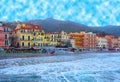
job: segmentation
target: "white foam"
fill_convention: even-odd
[[[50,76],[48,77],[50,78],[46,80],[55,79],[56,77],[56,81],[59,77],[59,79],[63,79],[67,81],[73,80],[73,82],[76,81],[82,80],[86,81],[90,80],[94,80],[98,82],[105,81],[113,81],[117,82],[119,80],[120,82],[120,65],[119,67],[120,61],[120,53],[92,53],[88,54],[79,55],[65,56],[53,56],[49,57],[31,58],[26,58],[12,59],[0,60],[0,63],[6,62],[7,64],[3,66],[8,68],[4,68],[0,69],[0,74],[17,75],[34,74],[38,76],[41,76],[42,78]],[[20,64],[19,66],[20,62],[24,63],[24,65],[20,66]],[[18,61],[19,63],[17,63]]]

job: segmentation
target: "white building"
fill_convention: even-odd
[[[97,36],[96,41],[96,45],[97,43],[96,47],[99,48],[108,48],[108,42],[106,38],[105,37]]]
[[[75,44],[75,40],[74,39],[70,39],[70,43],[72,48],[76,48]]]

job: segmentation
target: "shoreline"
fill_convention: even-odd
[[[52,54],[48,53],[39,54],[41,53],[10,53],[9,55],[7,54],[0,56],[0,60],[7,59],[21,58],[25,58],[36,57],[45,57],[54,56],[58,56],[62,55],[60,56],[71,55],[78,55],[90,53],[120,53],[120,51],[91,51],[93,52],[90,51],[86,52],[82,52],[74,53],[76,52],[62,53],[57,54],[59,53]],[[0,52],[0,54],[1,54],[1,53]]]

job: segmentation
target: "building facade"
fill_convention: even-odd
[[[118,46],[120,49],[120,37],[118,37]]]
[[[111,47],[114,48],[118,48],[119,46],[119,42],[118,38],[113,38],[111,41]]]
[[[83,37],[83,48],[86,49],[95,49],[96,47],[96,34],[91,32],[85,33],[87,32],[80,32],[80,35],[84,36]]]
[[[43,41],[44,42],[45,33],[42,27],[38,26],[39,25],[27,24],[18,24],[16,28],[14,30],[12,35],[14,38],[14,43],[16,47],[25,48],[31,48],[37,46],[41,47],[42,46],[44,45]]]
[[[116,37],[111,35],[106,35],[105,38],[107,39],[108,47],[109,48],[113,48],[112,42],[113,44],[112,39],[113,39]]]
[[[66,47],[70,47],[70,41],[69,37],[67,33],[63,31],[60,32],[61,38],[61,46],[65,47],[66,45]]]
[[[69,36],[71,39],[71,44],[73,48],[83,48],[83,35],[82,35],[79,33],[70,33]]]
[[[96,39],[96,48],[102,49],[100,48],[104,49],[102,48],[108,48],[108,42],[106,38],[102,36],[97,36]]]
[[[8,26],[7,28],[7,25],[1,22],[0,25],[0,47],[5,49],[9,48],[9,47],[11,44],[11,38],[10,38],[12,30],[11,32],[11,30]]]
[[[50,46],[57,46],[61,45],[61,34],[58,32],[51,32],[46,34],[49,35],[50,39],[49,47]]]

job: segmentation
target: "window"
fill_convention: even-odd
[[[36,33],[36,32],[34,32],[33,34],[35,37]]]
[[[7,35],[5,35],[5,39],[7,39]]]
[[[29,33],[31,33],[31,30],[26,31]]]
[[[24,42],[22,42],[22,46],[24,46]]]
[[[2,23],[0,23],[0,27],[2,27]]]
[[[32,45],[35,46],[35,43]]]
[[[42,37],[44,34],[45,33],[41,33]]]
[[[36,41],[36,38],[33,38],[33,41]]]
[[[5,40],[5,46],[9,45],[8,44],[8,40]]]
[[[28,46],[30,46],[30,43],[28,43]]]
[[[4,32],[8,32],[8,27],[5,27],[4,30]]]
[[[40,46],[40,43],[38,43],[38,46]]]
[[[22,37],[22,40],[24,40],[24,34]]]
[[[21,32],[25,32],[24,28],[23,30],[22,28]]]
[[[28,36],[28,40],[30,40],[30,36]]]

